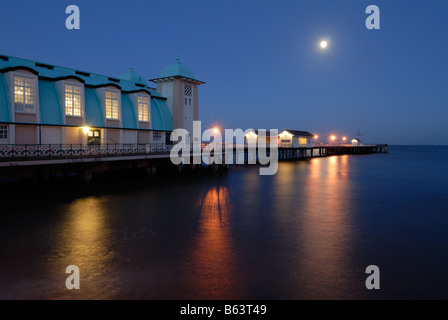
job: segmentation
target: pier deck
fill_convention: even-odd
[[[122,145],[0,145],[0,179],[11,178],[17,178],[33,176],[53,176],[59,174],[75,173],[89,180],[93,171],[109,171],[127,169],[143,168],[150,172],[155,172],[157,166],[164,165],[172,165],[170,161],[170,155],[173,145],[158,144]],[[315,157],[322,157],[334,155],[355,154],[388,153],[388,145],[319,145],[306,148],[278,148],[278,160],[282,161],[307,159]],[[246,146],[239,145],[229,148],[222,143],[222,156],[233,154],[237,156],[243,154],[244,163],[249,163],[250,152],[255,152]],[[203,144],[196,147],[191,148],[190,156],[200,154],[207,145]],[[265,152],[270,153],[269,147]]]

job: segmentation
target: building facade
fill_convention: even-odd
[[[281,148],[312,148],[312,140],[314,137],[312,134],[306,131],[288,130],[282,130],[276,138],[278,139],[278,146]],[[245,143],[249,143],[254,144],[259,141],[269,146],[270,140],[270,131],[268,130],[261,135],[259,134],[259,130],[250,129],[246,131],[245,136]]]
[[[314,135],[306,131],[290,130],[283,130],[279,135],[279,147],[292,148],[302,148],[306,147],[308,148],[312,147],[312,140],[314,137]]]
[[[174,128],[189,128],[194,120],[198,118],[198,94],[197,85],[205,83],[194,79],[193,73],[179,61],[165,68],[160,78],[154,80],[158,85],[160,92],[148,86],[145,79],[137,73],[133,69],[117,78],[37,62],[9,56],[0,55],[0,144],[132,144],[165,143]],[[182,95],[192,100],[181,100]]]

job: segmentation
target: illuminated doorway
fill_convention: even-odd
[[[90,130],[88,133],[88,137],[87,144],[90,145],[101,145],[101,130]]]

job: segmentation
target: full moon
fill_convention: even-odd
[[[320,47],[323,49],[327,48],[328,44],[328,42],[324,40],[320,42]]]

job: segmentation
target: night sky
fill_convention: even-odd
[[[179,59],[193,71],[198,79],[208,83],[200,87],[200,116],[204,127],[218,125],[223,128],[267,128],[306,130],[319,135],[324,139],[333,133],[339,136],[354,137],[360,129],[363,142],[398,144],[448,144],[448,2],[440,0],[418,1],[391,0],[265,1],[166,0],[152,1],[98,1],[42,1],[0,0],[0,53],[112,76],[120,76],[131,67],[148,79],[159,77],[163,67]],[[366,7],[371,4],[379,6],[381,15],[381,30],[369,30],[365,27]],[[79,5],[81,13],[81,30],[67,30],[65,8],[71,4]],[[320,50],[319,43],[323,38],[330,44],[326,50]]]

